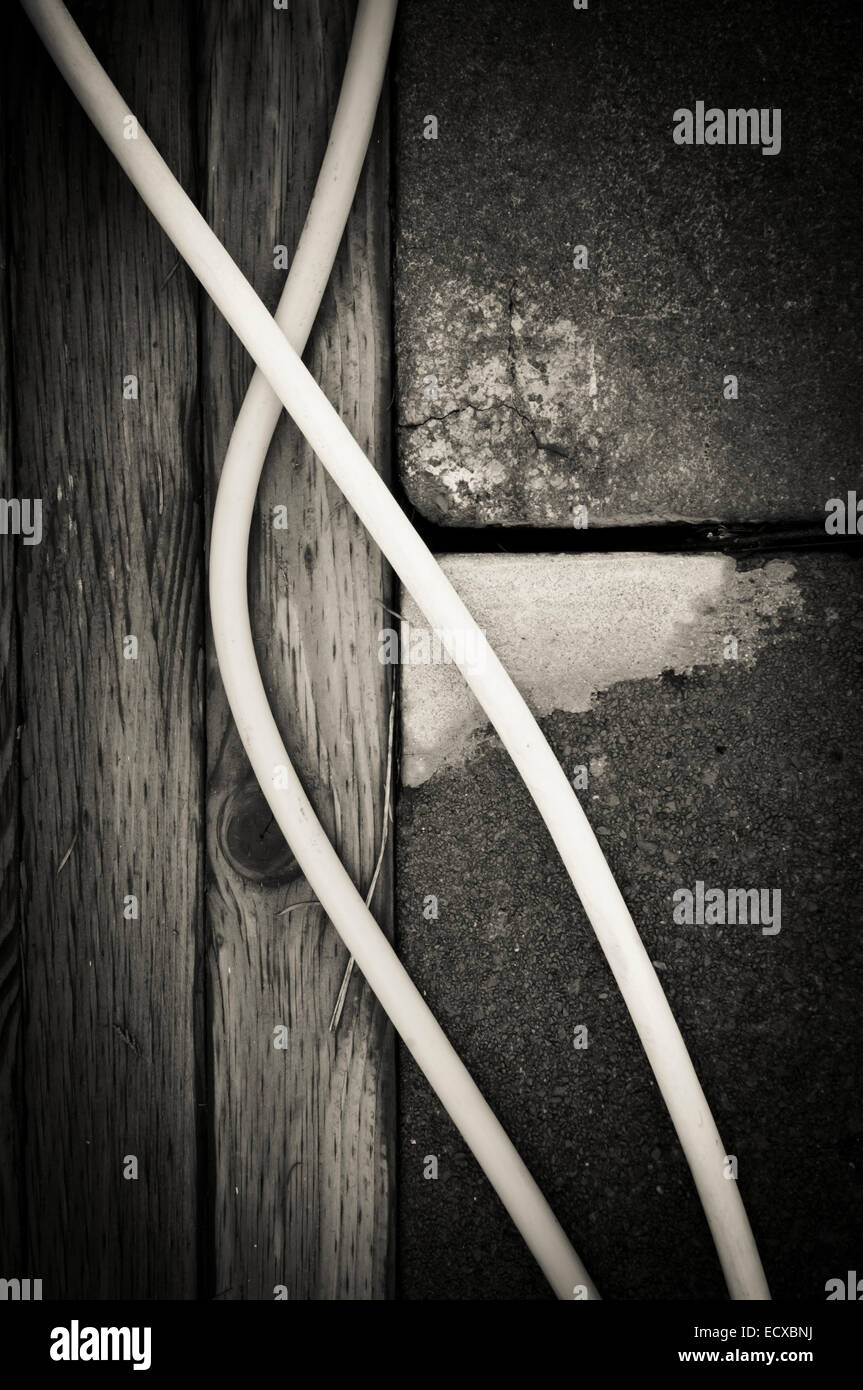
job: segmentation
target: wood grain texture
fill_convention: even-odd
[[[348,954],[318,907],[281,910],[312,898],[257,788],[230,718],[211,645],[208,649],[208,900],[213,1059],[215,1293],[224,1298],[272,1298],[279,1284],[294,1298],[379,1298],[391,1292],[391,1223],[394,1115],[392,1043],[388,1021],[357,971],[337,1034],[327,1029]],[[259,658],[276,720],[316,810],[363,895],[371,879],[382,832],[390,669],[377,662],[378,634],[388,582],[379,552],[290,422],[282,418],[263,476],[251,545],[250,602]],[[275,308],[286,271],[274,269],[274,246],[294,250],[312,194],[341,82],[355,6],[342,0],[310,0],[285,12],[228,0],[200,7],[207,112],[202,133],[207,218],[269,307]],[[381,472],[388,475],[390,442],[388,136],[382,111],[343,247],[305,358],[314,375]],[[208,305],[202,322],[204,427],[210,502],[252,364]],[[392,871],[388,853],[371,907],[386,930],[392,922]],[[288,1048],[274,1048],[274,1027],[287,1026]],[[274,528],[274,508],[287,507],[287,529]]]
[[[21,1159],[20,1027],[22,999],[18,863],[19,841],[19,769],[17,735],[18,713],[18,661],[14,579],[16,551],[21,541],[8,534],[0,536],[0,1277],[27,1277],[22,1239],[23,1189],[20,1181]],[[0,499],[17,497],[13,463],[13,439],[8,247],[5,219],[0,219]],[[5,131],[9,113],[7,108],[8,66],[3,59],[3,89],[0,93],[0,125]],[[4,142],[0,141],[0,188],[6,188],[6,154]]]
[[[12,170],[10,210],[14,256],[12,299],[18,431],[18,493],[45,499],[42,545],[17,550],[21,632],[22,899],[27,1010],[23,1047],[30,1272],[44,1279],[44,1297],[189,1297],[196,1290],[196,974],[202,919],[202,515],[196,379],[196,292],[168,243],[93,131],[24,20],[15,21],[12,147],[27,152]],[[186,12],[170,0],[72,6],[86,37],[180,179],[190,185],[194,123]],[[139,400],[123,400],[123,378],[133,372],[139,379]],[[138,1181],[123,1180],[124,1156],[138,1158]],[[139,919],[124,920],[124,897],[139,898]],[[138,637],[138,660],[124,660],[123,638]]]

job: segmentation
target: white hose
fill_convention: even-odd
[[[213,634],[226,693],[254,771],[304,874],[409,1048],[480,1163],[559,1298],[600,1298],[597,1290],[520,1157],[363,902],[321,827],[294,771],[270,711],[254,651],[248,611],[246,564],[249,532],[260,473],[282,406],[257,368],[237,419],[219,483],[211,537],[210,588]],[[276,317],[297,351],[303,350],[325,289],[349,213],[373,125],[396,8],[395,0],[361,0],[336,116],[315,193]],[[127,111],[61,4],[24,5],[72,88],[118,158],[124,147],[113,144],[106,133]],[[139,127],[136,143],[148,150],[163,188],[172,177]],[[144,178],[136,184],[149,205],[149,181]],[[92,106],[83,100],[83,88],[93,92]],[[276,790],[272,780],[277,767],[281,786]],[[206,257],[191,268],[213,265]],[[207,288],[214,282],[200,275]]]
[[[352,951],[399,1032],[493,1184],[559,1297],[572,1298],[576,1285],[598,1299],[596,1289],[521,1159],[360,897],[304,795],[274,721],[254,653],[247,597],[248,540],[260,475],[283,407],[260,368],[256,368],[232,432],[216,496],[210,546],[210,600],[213,635],[226,695],[257,778],[307,878],[345,941],[344,921],[360,917],[357,928],[386,946],[384,982],[390,989],[377,989],[356,948]],[[369,145],[386,65],[398,0],[360,0],[337,108],[316,188],[274,319],[297,354],[303,352],[332,271]],[[305,866],[305,846],[321,860],[328,877],[338,870],[340,900],[327,900]],[[284,768],[293,785],[290,793],[273,794],[272,766]],[[402,1006],[409,1031],[393,1010],[392,1001]]]
[[[435,629],[453,636],[453,658],[463,649],[479,654],[472,663],[459,662],[468,683],[500,735],[541,812],[588,915],[635,1024],[692,1171],[732,1298],[769,1299],[765,1277],[736,1182],[725,1178],[725,1150],[676,1023],[630,915],[576,796],[527,706],[439,566],[252,289],[139,127],[137,140],[123,139],[127,108],[59,0],[22,0],[22,4],[79,101],[171,240],[204,286]],[[211,566],[211,601],[222,675],[240,735],[275,816],[314,892],[397,1028],[486,1171],[558,1295],[571,1298],[574,1284],[596,1292],[537,1188],[362,901],[323,832],[287,758],[257,671],[247,611],[245,552],[255,488],[238,474],[221,482],[212,543],[223,557],[219,573]],[[243,546],[226,544],[216,526],[242,532]]]

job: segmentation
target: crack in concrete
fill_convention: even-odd
[[[506,411],[516,416],[525,426],[533,441],[537,451],[548,453],[566,460],[571,460],[575,457],[560,446],[542,440],[538,437],[533,419],[519,407],[511,402],[498,401],[482,406],[467,403],[439,415],[432,415],[420,421],[398,421],[398,428],[404,430],[416,430],[470,411],[475,414],[482,414],[494,410]]]
[[[487,404],[478,404],[470,400],[452,409],[430,414],[419,420],[397,420],[398,430],[424,430],[439,420],[452,420],[453,416],[460,416],[469,410],[477,416],[492,410],[506,410],[523,424],[534,444],[537,453],[548,453],[557,459],[575,462],[575,456],[566,448],[541,438],[536,430],[536,422],[524,405],[518,385],[518,373],[516,359],[516,316],[518,309],[518,282],[515,278],[511,283],[507,292],[507,320],[508,324],[506,345],[507,381],[513,400],[493,400]]]
[[[469,401],[450,410],[432,414],[420,420],[398,420],[398,428],[402,430],[416,430],[470,411],[477,415],[493,410],[507,411],[519,419],[529,433],[538,453],[546,453],[566,461],[574,461],[574,456],[564,447],[541,439],[537,433],[536,422],[521,402],[517,373],[514,317],[518,309],[517,292],[517,280],[510,283],[507,296],[508,331],[506,348],[508,385],[514,400],[510,401],[500,400],[481,405]]]
[[[517,282],[513,281],[510,286],[508,294],[508,329],[507,350],[508,372],[513,397],[517,400],[519,396],[515,355],[515,340],[514,317],[516,310],[516,294]]]

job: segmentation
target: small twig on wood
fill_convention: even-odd
[[[319,900],[315,899],[310,900],[303,900],[289,905],[279,911],[275,915],[277,918],[288,914],[295,910],[305,907],[312,906],[320,906]]]
[[[396,685],[394,680],[389,717],[387,757],[385,783],[382,837],[378,856],[371,882],[365,899],[366,907],[370,906],[382,865],[388,837],[389,824],[392,818],[390,802],[392,775],[394,737]],[[350,956],[328,1028],[333,1032],[337,1029],[341,1016],[354,967],[354,957]]]
[[[382,602],[379,598],[374,601],[379,604],[385,611],[404,622],[409,622],[409,620],[403,615]]]
[[[74,849],[78,837],[76,832],[67,850],[61,860],[56,871],[56,875],[58,876],[68,861]]]
[[[136,1055],[143,1058],[144,1056],[143,1050],[130,1032],[116,1023],[112,1023],[111,1028]]]
[[[179,267],[182,263],[182,257],[178,257],[168,274],[163,281],[160,287],[160,291],[164,290]]]

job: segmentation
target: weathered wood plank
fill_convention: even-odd
[[[18,846],[19,826],[19,767],[16,731],[18,719],[18,662],[14,580],[16,548],[21,542],[9,534],[0,535],[0,1277],[27,1277],[23,1264],[22,1221],[23,1192],[20,1182],[21,1138],[19,1072],[21,993]],[[8,289],[8,249],[5,219],[0,219],[0,499],[17,498],[13,468],[9,302]],[[8,72],[4,60],[4,80],[0,100],[0,124],[5,130],[9,112],[7,108]],[[0,141],[0,188],[6,188],[6,145]]]
[[[344,947],[317,907],[278,915],[287,905],[311,898],[257,788],[225,704],[212,646],[208,650],[208,730],[209,974],[213,1003],[215,1293],[229,1298],[272,1298],[279,1284],[294,1298],[383,1298],[391,1290],[391,1172],[393,1128],[393,1058],[389,1025],[363,980],[355,976],[337,1035],[327,1029],[347,959]],[[318,813],[363,893],[370,882],[381,837],[389,702],[388,669],[377,662],[377,634],[388,583],[379,553],[297,433],[283,417],[263,476],[251,549],[250,596],[258,653],[277,721]],[[313,190],[340,85],[355,7],[344,0],[318,0],[284,11],[250,10],[239,0],[201,7],[207,102],[203,160],[207,173],[206,216],[266,302],[274,309],[286,272],[274,269],[274,246],[295,247]],[[389,326],[388,149],[386,114],[382,114],[337,266],[306,355],[315,376],[380,470],[389,473]],[[203,381],[206,459],[211,501],[232,426],[251,374],[251,363],[209,306],[203,315]],[[392,926],[392,884],[389,854],[372,904],[380,922]],[[274,1028],[287,1026],[287,1049],[274,1048]],[[287,507],[287,529],[276,529],[274,508]]]
[[[10,205],[15,264],[12,286],[15,379],[18,385],[18,491],[45,500],[43,543],[17,552],[23,623],[21,638],[22,898],[27,1015],[22,1057],[27,1109],[25,1161],[30,1261],[47,1297],[189,1297],[196,1290],[196,966],[202,918],[202,529],[196,381],[196,293],[170,246],[94,132],[24,21],[16,24],[12,148],[27,151],[14,167]],[[173,168],[189,185],[194,126],[186,10],[171,0],[74,6],[86,36]],[[124,377],[138,377],[139,399],[124,399]],[[138,1180],[124,1180],[125,1158],[138,1158]],[[124,657],[125,637],[137,637],[137,660]]]

